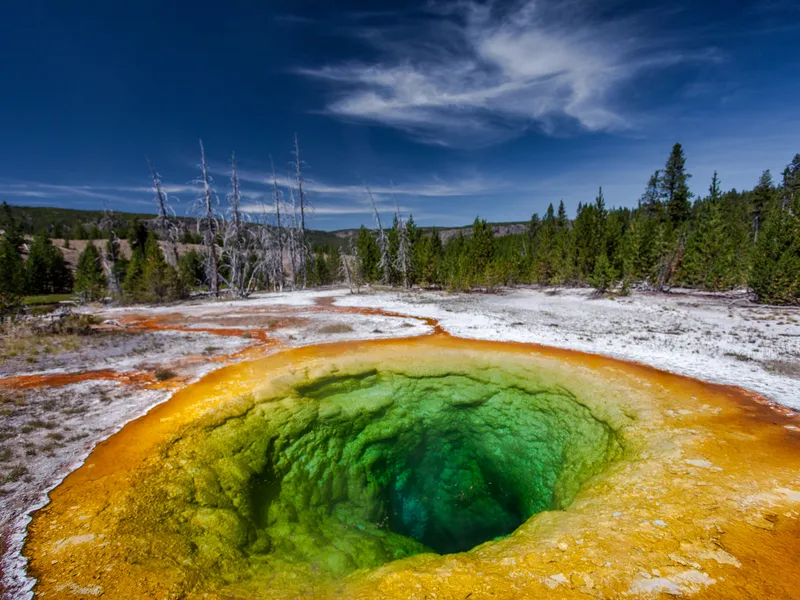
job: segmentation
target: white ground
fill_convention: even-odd
[[[740,298],[703,294],[635,295],[613,299],[594,298],[589,290],[524,290],[508,291],[505,295],[385,292],[353,296],[348,295],[336,300],[337,305],[375,307],[410,315],[436,318],[445,330],[453,335],[470,338],[537,343],[601,354],[638,362],[711,382],[737,385],[759,393],[773,401],[800,410],[800,309],[760,307],[745,302]]]

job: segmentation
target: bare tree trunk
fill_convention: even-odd
[[[121,296],[121,284],[117,265],[119,254],[119,240],[113,227],[113,221],[110,210],[106,209],[100,225],[101,229],[109,230],[109,237],[105,251],[101,251],[102,262],[107,276],[109,294],[113,297],[117,297]]]
[[[236,297],[245,297],[250,294],[253,281],[258,275],[250,270],[254,268],[251,262],[254,252],[253,244],[255,240],[245,226],[244,218],[240,208],[241,194],[236,161],[234,153],[231,160],[231,191],[228,195],[229,213],[229,218],[225,225],[223,233],[223,245],[222,254],[226,258],[230,270],[228,285],[230,293]]]
[[[383,269],[383,279],[385,284],[388,285],[391,283],[391,262],[389,254],[388,240],[382,225],[374,197],[369,187],[365,185],[365,189],[370,199],[373,209],[374,215],[378,229],[378,243],[381,254],[381,258],[380,265]]]
[[[207,163],[202,140],[200,140],[201,162],[201,182],[203,186],[203,193],[198,199],[201,215],[198,219],[198,232],[203,234],[203,238],[206,251],[206,270],[210,292],[215,296],[219,296],[219,268],[216,251],[216,240],[218,229],[216,209],[216,195],[213,189],[211,179],[208,173]]]
[[[758,240],[759,226],[759,216],[757,213],[754,218],[754,239],[753,241],[754,245],[757,244]]]
[[[349,241],[350,254],[352,257],[353,262],[352,264],[351,273],[352,279],[356,288],[356,292],[360,294],[360,288],[362,281],[360,276],[358,267],[359,261],[357,246],[354,245],[352,236]]]
[[[178,269],[179,259],[177,247],[177,229],[174,220],[174,212],[169,204],[169,199],[167,194],[163,188],[160,177],[149,158],[146,158],[153,183],[153,189],[157,206],[156,232],[166,244],[165,255],[166,262],[171,266]]]
[[[252,254],[254,264],[250,280],[253,286],[257,284],[262,276],[267,290],[271,284],[274,289],[277,285],[277,271],[275,267],[275,249],[273,241],[274,231],[271,227],[267,207],[261,198],[261,218],[256,221],[255,232],[252,236],[253,244]]]
[[[277,285],[282,292],[284,284],[283,267],[283,258],[284,254],[283,243],[283,230],[281,220],[281,212],[280,208],[281,200],[281,195],[274,166],[271,158],[273,189],[277,230],[277,238],[279,257],[279,261],[280,269],[278,274]]]
[[[349,262],[350,256],[345,252],[343,246],[339,250],[339,255],[341,264],[340,273],[343,276],[351,294],[354,294],[354,282]]]
[[[300,217],[299,230],[300,262],[300,266],[302,278],[302,287],[307,288],[307,249],[305,235],[305,222],[306,200],[305,193],[303,187],[302,164],[297,134],[295,132],[294,143],[294,166],[299,199]]]
[[[296,202],[293,190],[290,186],[289,189],[292,208],[292,223],[289,229],[289,247],[290,259],[292,270],[292,288],[296,289],[297,287],[298,261],[298,252],[297,231],[298,225],[297,221]]]
[[[403,281],[403,288],[409,288],[409,262],[408,251],[409,243],[406,228],[398,207],[396,203],[396,216],[398,224],[398,232],[399,242],[398,247],[397,268],[402,273]]]

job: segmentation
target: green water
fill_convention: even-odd
[[[598,473],[621,451],[614,431],[565,389],[532,382],[523,386],[513,378],[465,373],[419,377],[399,373],[371,371],[362,374],[332,377],[295,387],[289,397],[254,400],[246,411],[186,434],[169,448],[163,469],[149,486],[160,486],[159,504],[159,527],[191,549],[193,563],[239,574],[243,563],[252,571],[285,570],[289,565],[334,578],[416,554],[461,552],[510,533],[537,512],[562,508],[569,504],[586,478]],[[145,524],[144,506],[138,517]]]

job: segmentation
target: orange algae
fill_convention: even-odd
[[[113,598],[194,597],[272,597],[279,594],[377,598],[522,598],[649,597],[664,593],[705,598],[790,598],[800,583],[800,524],[800,420],[793,414],[779,411],[740,389],[714,385],[607,358],[532,345],[462,340],[443,335],[411,339],[341,343],[293,350],[223,368],[177,394],[97,447],[84,464],[51,493],[51,503],[35,515],[25,550],[39,597],[74,597],[74,591],[92,589]],[[572,372],[579,386],[595,385],[605,404],[625,421],[626,457],[587,484],[567,510],[538,513],[507,538],[483,545],[468,553],[441,556],[423,554],[354,574],[329,586],[280,580],[272,589],[242,581],[222,587],[169,556],[155,555],[141,563],[142,554],[119,544],[117,521],[133,481],[142,471],[157,465],[168,443],[198,420],[265,383],[294,378],[328,363],[387,364],[407,359],[416,364],[458,361],[460,357],[549,368],[568,381]]]
[[[151,373],[138,371],[122,372],[110,370],[98,370],[73,373],[41,374],[13,376],[0,379],[0,387],[4,387],[16,389],[23,389],[43,387],[58,387],[86,381],[115,381],[127,385],[141,385],[154,383],[155,379]]]

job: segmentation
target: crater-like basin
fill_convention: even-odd
[[[291,351],[222,370],[185,390],[106,442],[52,494],[52,503],[35,516],[26,550],[42,597],[74,590],[124,598],[420,597],[461,598],[483,591],[497,598],[540,597],[557,589],[557,597],[683,595],[730,589],[730,581],[762,585],[766,579],[742,576],[742,565],[770,552],[753,545],[767,532],[789,543],[797,540],[798,448],[793,416],[779,414],[739,392],[603,358],[529,346],[467,341],[438,336],[413,340],[340,344]]]

